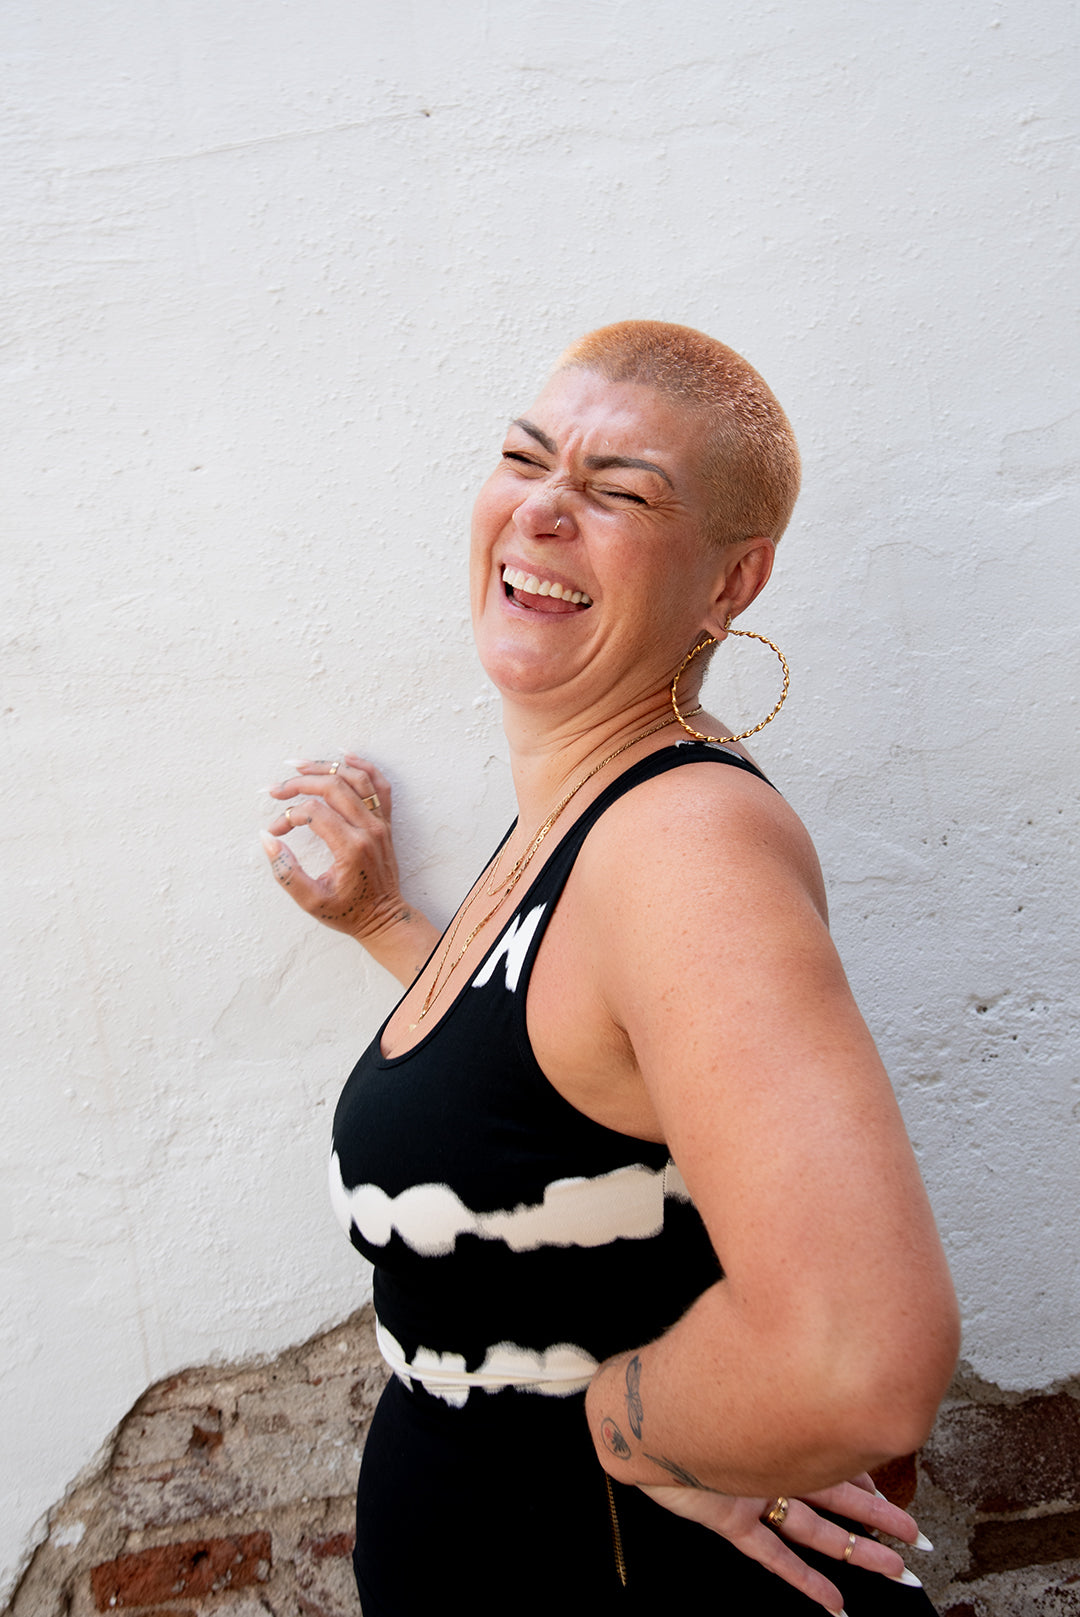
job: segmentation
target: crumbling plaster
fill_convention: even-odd
[[[344,743],[368,750],[395,780],[399,845],[412,896],[443,918],[509,814],[496,707],[467,641],[462,540],[469,504],[508,413],[525,403],[559,344],[588,326],[634,313],[689,321],[746,351],[788,406],[805,450],[806,490],[769,592],[746,621],[781,641],[794,668],[792,700],[757,751],[819,841],[841,950],[894,1078],[955,1265],[973,1368],[1008,1389],[1077,1374],[1077,1133],[1075,812],[1077,419],[1071,377],[1069,10],[1063,0],[916,0],[897,11],[848,0],[793,7],[551,3],[279,4],[60,2],[5,12],[3,462],[7,538],[2,551],[6,1055],[0,1234],[1,1585],[23,1561],[45,1512],[150,1382],[189,1364],[274,1352],[354,1310],[368,1281],[330,1220],[322,1182],[330,1113],[340,1081],[391,999],[391,988],[346,940],[315,932],[271,885],[255,837],[270,807],[258,790],[287,757]],[[749,716],[768,694],[749,660],[732,663],[722,707]]]

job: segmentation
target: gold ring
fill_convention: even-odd
[[[857,1535],[853,1532],[849,1532],[847,1545],[843,1553],[843,1561],[850,1564],[857,1542]]]
[[[288,822],[290,829],[295,828],[292,819],[292,809],[290,805],[284,812],[284,817]]]
[[[336,775],[340,767],[342,760],[338,760],[333,763],[327,772],[332,776]]]
[[[781,1526],[785,1520],[789,1510],[789,1500],[784,1496],[777,1496],[771,1507],[766,1513],[764,1520],[770,1524],[777,1527]]]
[[[375,814],[380,810],[380,800],[377,793],[374,793],[369,796],[360,798],[365,807]]]

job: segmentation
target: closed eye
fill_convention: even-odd
[[[648,503],[644,498],[636,494],[626,490],[616,489],[604,489],[599,491],[603,496],[627,500],[633,503],[644,506]]]

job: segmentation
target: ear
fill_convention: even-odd
[[[765,536],[756,536],[725,547],[719,557],[720,566],[716,576],[712,606],[703,624],[705,631],[718,640],[723,640],[726,622],[742,613],[754,600],[769,580],[775,557],[775,540]]]

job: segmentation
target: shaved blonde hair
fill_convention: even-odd
[[[788,524],[800,487],[800,458],[793,431],[782,408],[761,376],[735,350],[692,328],[664,322],[623,321],[590,332],[566,349],[554,369],[587,369],[613,381],[645,385],[679,403],[707,426],[707,448],[703,472],[712,491],[709,539],[721,546],[759,535],[778,540]]]

